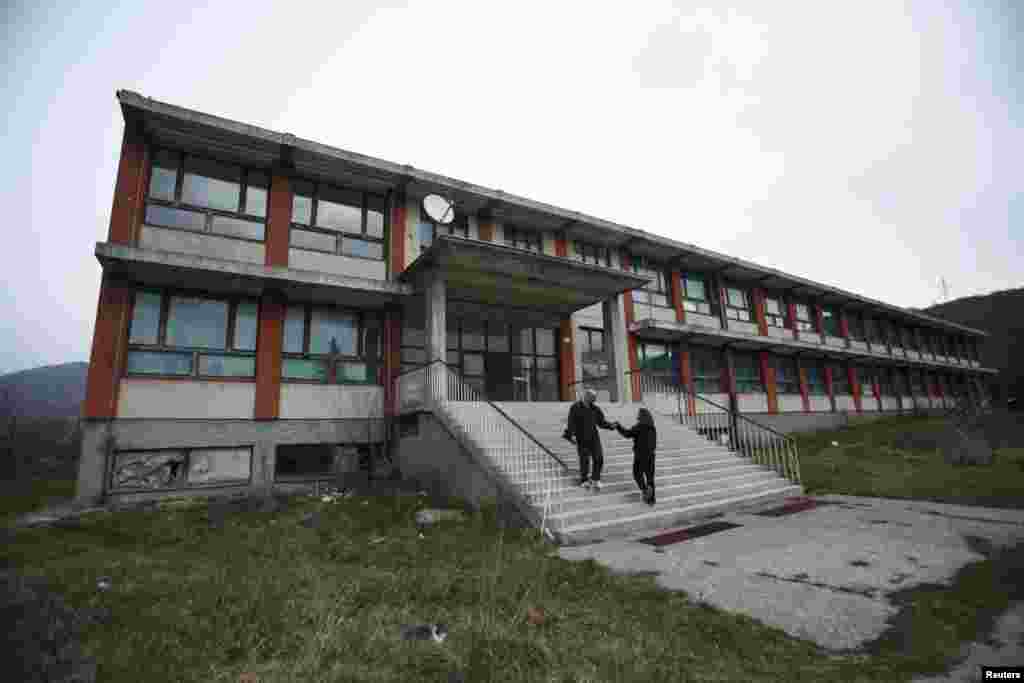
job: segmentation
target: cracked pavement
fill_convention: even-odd
[[[996,548],[1024,543],[1024,511],[950,505],[926,502],[830,495],[815,497],[819,507],[774,518],[747,513],[726,514],[718,519],[742,526],[659,548],[638,541],[665,531],[582,546],[559,548],[558,555],[567,560],[593,559],[619,573],[655,573],[658,584],[667,589],[685,591],[692,597],[724,610],[739,612],[833,651],[855,650],[880,637],[900,608],[888,599],[888,594],[923,584],[948,584],[965,564],[986,559],[968,544],[968,537],[982,538]]]

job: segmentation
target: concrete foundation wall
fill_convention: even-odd
[[[386,280],[386,262],[360,258],[356,258],[292,248],[289,251],[289,267],[301,270],[305,270],[372,279]]]
[[[118,401],[118,416],[122,418],[221,419],[250,419],[254,416],[255,394],[255,384],[248,382],[178,381],[135,378],[122,378]]]
[[[142,451],[174,449],[221,448],[248,448],[252,449],[251,478],[247,483],[212,487],[164,489],[127,494],[113,493],[116,497],[157,498],[172,495],[214,495],[226,492],[262,491],[273,484],[276,446],[291,444],[362,444],[383,442],[385,433],[383,420],[350,419],[346,420],[238,420],[116,419],[111,421],[87,420],[82,421],[82,449],[79,467],[77,499],[84,502],[97,502],[108,490],[107,476],[111,463],[108,455],[124,451]]]
[[[725,393],[714,393],[712,394],[701,394],[701,396],[719,406],[729,407],[729,395]],[[721,409],[697,399],[695,403],[695,409],[698,414],[710,412],[722,412]]]
[[[834,413],[811,413],[776,415],[763,414],[750,417],[755,421],[767,427],[783,433],[804,432],[833,429],[853,424],[871,421],[900,414],[888,412],[877,412],[859,415],[855,413],[841,412]]]
[[[768,411],[768,402],[766,394],[737,394],[737,407],[741,413],[760,413]]]
[[[831,412],[832,408],[830,400],[827,396],[815,395],[811,395],[809,398],[809,407],[811,412]]]
[[[282,383],[280,401],[280,419],[336,419],[378,417],[383,414],[383,387],[375,386],[370,387],[346,385],[324,385],[289,383]]]
[[[778,409],[780,413],[797,412],[803,412],[803,405],[802,396],[798,394],[780,394],[778,397]]]
[[[819,333],[806,331],[799,331],[799,340],[804,342],[818,344],[822,344],[822,337]]]
[[[835,401],[836,411],[848,411],[855,412],[856,408],[853,396],[844,394],[835,396]]]
[[[851,340],[850,339],[849,346],[851,349],[864,352],[868,351],[868,346],[865,341]]]
[[[142,248],[164,251],[182,253],[243,262],[263,264],[265,260],[265,244],[229,238],[214,235],[143,225],[140,233],[138,246]]]

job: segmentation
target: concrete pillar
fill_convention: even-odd
[[[112,421],[107,419],[83,419],[81,423],[81,452],[78,467],[75,502],[84,505],[93,505],[102,502],[105,490],[108,467],[108,456],[113,449],[112,432]]]
[[[696,415],[695,405],[694,386],[690,351],[681,344],[679,352],[680,358],[680,382],[687,398],[687,404],[685,408],[688,415]]]
[[[443,273],[436,268],[427,274],[426,285],[424,289],[426,353],[428,362],[436,360],[444,361],[446,357],[446,285]],[[442,400],[446,398],[447,383],[446,374],[441,367],[434,365],[431,370],[436,380],[434,384],[434,390],[440,393],[435,397]]]
[[[264,440],[260,440],[254,443],[251,467],[252,472],[250,489],[252,493],[269,497],[272,493],[274,482],[274,474],[276,467],[276,443]]]
[[[629,401],[628,385],[625,372],[628,367],[628,339],[625,310],[623,299],[631,294],[627,292],[602,301],[602,308],[605,338],[604,342],[609,368],[611,401],[620,403]]]

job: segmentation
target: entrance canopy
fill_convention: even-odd
[[[445,280],[446,296],[450,299],[532,309],[559,318],[627,291],[647,284],[648,278],[615,269],[597,266],[486,242],[442,235],[400,275],[400,280],[422,288],[427,274],[439,270]]]

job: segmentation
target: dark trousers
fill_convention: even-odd
[[[633,474],[638,487],[643,490],[649,487],[654,488],[654,454],[649,455],[634,455]]]
[[[580,468],[581,480],[592,479],[596,481],[600,481],[603,467],[603,452],[601,444],[599,440],[589,443],[584,443],[578,442],[577,446],[580,463]],[[591,474],[591,461],[593,461],[593,471]]]

